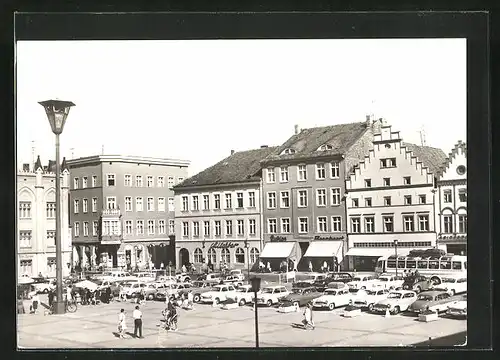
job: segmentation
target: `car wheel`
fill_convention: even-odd
[[[240,299],[239,304],[239,306],[244,306],[246,303],[245,299]]]
[[[361,290],[365,290],[366,288],[367,287],[363,286],[359,289]]]
[[[335,304],[334,303],[330,303],[328,306],[329,310],[334,310],[335,308]]]
[[[400,307],[398,306],[396,306],[393,311],[393,314],[396,315],[400,312]]]
[[[372,310],[373,312],[374,304],[368,304],[368,309],[371,313]]]
[[[273,303],[272,300],[268,300],[267,302],[267,306],[270,307],[274,304]]]
[[[200,296],[199,294],[195,294],[193,298],[193,300],[196,304],[197,303],[200,301]]]
[[[147,296],[148,301],[149,300],[153,300],[154,299],[154,295],[152,294],[151,294]]]
[[[220,302],[220,299],[219,298],[215,298],[215,303],[217,306]]]
[[[421,287],[420,286],[416,286],[415,291],[417,294],[421,292]]]

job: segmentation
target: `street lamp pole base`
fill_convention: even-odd
[[[65,307],[65,303],[64,301],[58,302],[60,301],[54,301],[53,306],[53,313],[56,314],[65,314],[66,310]]]

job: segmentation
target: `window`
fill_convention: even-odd
[[[390,196],[386,196],[385,198],[384,196],[384,206],[391,206],[392,203],[391,198]]]
[[[82,201],[83,213],[88,213],[88,199],[83,199]]]
[[[277,233],[277,219],[268,219],[268,233],[273,234]]]
[[[462,270],[462,263],[459,261],[453,261],[452,264],[452,269],[455,270]],[[465,281],[459,281],[463,279],[461,279],[458,281],[456,282],[466,282],[466,278]]]
[[[326,178],[326,175],[325,164],[316,164],[316,178],[317,180],[321,180]]]
[[[138,175],[135,178],[135,186],[138,187],[143,187],[143,181],[142,176]]]
[[[307,190],[298,190],[298,197],[299,201],[298,203],[298,207],[306,207],[308,206],[307,195]]]
[[[407,232],[413,232],[414,230],[414,216],[412,215],[404,215],[403,217],[404,231]]]
[[[287,155],[291,155],[295,154],[295,150],[291,148],[288,148],[284,150],[283,153],[283,154]]]
[[[366,188],[370,188],[371,186],[371,179],[365,179],[365,186]]]
[[[152,197],[148,197],[147,200],[147,211],[154,211],[154,198]]]
[[[240,248],[236,248],[235,255],[235,259],[236,263],[243,264],[244,264],[245,260],[245,256],[244,251],[243,249],[239,247]]]
[[[89,223],[86,221],[84,221],[83,224],[83,236],[87,237],[89,234]]]
[[[153,187],[154,185],[154,183],[153,176],[147,176],[147,187]]]
[[[215,249],[211,248],[212,249],[209,249],[207,253],[208,259],[208,261],[212,264],[216,264],[217,262],[217,258]]]
[[[289,178],[288,167],[281,167],[280,170],[280,182],[284,183],[289,181]]]
[[[107,197],[106,202],[107,200],[107,209],[116,209],[117,205],[116,202],[116,197]]]
[[[375,232],[374,223],[374,217],[365,217],[365,232],[368,233],[373,233]]]
[[[252,191],[248,193],[249,197],[249,207],[255,208],[253,207],[257,206],[255,204],[255,192]]]
[[[444,215],[443,217],[444,231],[442,232],[447,233],[453,233],[453,222],[452,215]]]
[[[143,198],[141,197],[137,197],[136,200],[136,211],[143,211]]]
[[[316,192],[316,205],[319,206],[326,206],[326,189],[317,189]]]
[[[458,215],[458,219],[459,231],[457,232],[462,233],[467,233],[467,215]]]
[[[254,219],[249,219],[249,234],[252,235],[256,235],[256,220]]]
[[[411,183],[411,177],[404,177],[403,180],[403,184],[406,185],[410,185]]]
[[[93,224],[92,235],[95,236],[99,235],[98,234],[98,221],[95,221],[94,219]],[[130,221],[126,221],[126,231],[127,235],[131,234],[132,232],[132,222]],[[129,229],[127,228],[127,224],[129,224]]]
[[[426,195],[419,195],[419,203],[422,204],[426,204]]]
[[[200,235],[200,223],[198,221],[194,221],[196,222],[193,222],[193,236],[195,237],[199,237]]]
[[[32,262],[32,260],[20,260],[20,273],[28,275],[32,275],[33,271]]]
[[[351,232],[354,233],[360,233],[360,218],[358,217],[352,217],[351,220]]]
[[[74,236],[77,237],[80,235],[80,226],[79,222],[75,222],[74,225]]]
[[[113,174],[107,174],[107,186],[115,186],[115,175]]]
[[[418,216],[419,224],[419,231],[429,231],[429,215],[420,215]]]
[[[130,196],[126,196],[128,197],[125,197],[125,211],[132,211],[132,198]]]
[[[332,232],[340,232],[342,231],[341,222],[341,216],[333,216],[331,217],[332,223]]]
[[[215,236],[219,236],[220,238],[221,234],[221,222],[220,220],[216,220],[214,223],[215,227]]]
[[[465,189],[459,189],[458,193],[459,197],[459,201],[462,202],[467,202],[467,190]]]
[[[55,218],[56,206],[55,202],[47,202],[46,205],[46,216],[48,219],[52,219]]]
[[[394,220],[392,215],[390,216],[383,216],[384,233],[385,232],[394,232]]]
[[[166,233],[165,220],[161,219],[162,220],[158,220],[158,233],[160,234],[164,234]]]
[[[276,207],[276,192],[269,192],[267,193],[268,203],[268,209],[275,209]]]
[[[132,176],[129,174],[125,174],[124,177],[124,186],[127,187],[131,187],[132,185]]]
[[[210,206],[209,195],[203,195],[203,210],[209,210],[210,208]]]
[[[220,203],[220,194],[214,194],[214,209],[219,209],[221,208]]]
[[[169,219],[168,222],[169,230],[169,234],[171,235],[175,233],[175,220],[173,219]]]
[[[383,178],[383,184],[385,187],[389,187],[391,185],[390,178]]]
[[[307,166],[305,165],[298,165],[298,181],[306,181],[307,179]]]
[[[339,162],[332,162],[330,165],[330,177],[333,178],[338,178],[340,177],[339,168],[340,170]]]
[[[174,186],[174,177],[170,176],[169,175],[167,182],[168,182],[167,184],[169,189],[172,189]]]
[[[232,220],[226,220],[226,234],[227,236],[231,236],[233,233],[233,227]]]
[[[88,177],[83,177],[82,180],[82,188],[87,188],[88,184]]]
[[[200,248],[196,248],[193,253],[193,257],[194,263],[203,263],[203,257],[202,250]]]
[[[289,193],[289,191],[281,191],[280,193],[281,201],[280,199],[280,204],[281,208],[289,208],[290,204]]]
[[[309,231],[308,228],[308,218],[306,217],[299,217],[299,233],[306,233]]]
[[[139,235],[143,235],[144,233],[144,221],[142,220],[137,220],[136,223],[136,234]]]
[[[225,203],[226,207],[224,208],[228,209],[231,209],[232,207],[232,194],[230,193],[226,193],[225,196]]]
[[[372,199],[371,197],[367,197],[366,199],[365,197],[365,207],[372,207]]]
[[[340,194],[341,189],[339,188],[332,188],[330,189],[331,195],[331,204],[332,206],[336,206],[340,205],[341,201],[341,192]]]
[[[198,197],[197,195],[193,195],[192,198],[192,203],[193,207],[192,210],[198,211],[199,209],[199,202]]]
[[[444,190],[443,194],[444,196],[444,203],[451,203],[452,201],[452,194],[451,190]]]
[[[97,198],[92,198],[92,212],[97,212]]]
[[[76,177],[72,180],[74,181],[73,187],[74,189],[78,189],[79,187],[79,179],[80,178]]]
[[[209,237],[210,235],[210,221],[204,221],[204,235],[205,237]]]
[[[74,201],[74,214],[78,214],[79,212],[79,201],[80,200],[76,199]]]
[[[281,218],[281,232],[284,233],[290,233],[290,218]]]
[[[31,202],[20,202],[19,205],[19,218],[22,219],[27,219],[31,218]]]
[[[382,159],[380,160],[381,164],[381,168],[391,168],[396,167],[396,158],[385,158],[387,159]]]
[[[24,248],[25,247],[31,247],[32,231],[30,230],[24,230],[19,232],[19,246]],[[76,233],[75,236],[77,236]]]
[[[95,176],[92,176],[92,187],[96,187],[97,185],[97,176],[93,175]]]
[[[183,228],[183,232],[182,234],[184,237],[188,237],[189,235],[189,223],[187,222],[183,222],[182,224]]]
[[[182,196],[182,211],[188,211],[188,196]]]
[[[353,198],[352,201],[352,207],[359,207],[359,199],[355,198]]]
[[[165,198],[163,197],[159,197],[158,200],[158,211],[163,212],[165,212],[166,208],[165,207]]]
[[[243,208],[243,194],[242,192],[238,192],[237,195],[237,208]]]
[[[162,176],[158,176],[157,179],[157,187],[164,187],[164,177]]]
[[[327,218],[326,216],[322,216],[317,218],[317,222],[318,230],[316,231],[323,233],[328,231],[327,228]]]
[[[229,264],[230,262],[230,254],[229,249],[226,248],[221,250],[221,259],[223,263]]]
[[[260,254],[258,249],[256,248],[252,248],[250,251],[250,261],[252,264],[257,262],[259,255]]]
[[[333,148],[333,146],[329,144],[324,144],[319,147],[318,151],[325,151],[332,150]]]
[[[273,168],[268,168],[267,171],[267,183],[274,183],[275,181],[275,169]]]
[[[410,205],[412,204],[412,200],[411,195],[405,195],[404,198],[404,205]]]

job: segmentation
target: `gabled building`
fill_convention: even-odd
[[[262,247],[261,216],[261,174],[260,161],[270,154],[275,152],[277,148],[264,146],[258,149],[238,152],[232,151],[230,156],[179,184],[174,187],[175,195],[175,207],[176,261],[178,268],[192,262],[197,269],[205,263],[219,269],[223,263],[232,268],[249,268],[258,260]]]
[[[437,236],[438,246],[450,253],[458,255],[467,255],[467,151],[466,142],[458,141],[446,160],[440,173],[437,180],[438,192],[437,196],[438,204],[436,208],[437,220]]]
[[[361,161],[372,145],[373,135],[381,125],[383,119],[373,120],[368,116],[365,122],[343,124],[298,130],[295,126],[295,134],[291,137],[272,154],[265,158],[261,163],[263,170],[263,237],[265,244],[261,257],[265,264],[269,263],[273,270],[279,270],[283,261],[288,261],[289,269],[296,268],[300,271],[309,269],[311,263],[313,271],[319,271],[325,261],[330,270],[339,265],[343,267],[342,261],[347,242],[345,200],[345,180],[354,165]]]
[[[412,249],[436,247],[435,215],[436,203],[436,186],[435,179],[446,157],[445,153],[440,149],[406,143],[402,141],[399,131],[393,131],[391,125],[383,125],[373,139],[373,148],[367,152],[366,158],[356,166],[346,182],[349,249],[346,254],[350,270],[365,271],[373,271],[378,257],[395,253],[395,241],[397,240],[398,254],[406,254]]]

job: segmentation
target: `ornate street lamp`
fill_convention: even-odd
[[[56,135],[56,140],[55,144],[56,150],[56,176],[56,228],[55,232],[56,244],[56,300],[54,304],[54,314],[65,314],[65,303],[63,299],[63,269],[62,246],[61,235],[62,231],[61,216],[61,199],[60,168],[60,145],[59,136],[62,132],[71,107],[76,105],[73,102],[57,100],[46,100],[38,103],[44,107],[44,108],[53,133]]]
[[[256,348],[259,348],[259,341],[258,320],[258,311],[257,296],[257,292],[260,290],[261,278],[257,277],[254,277],[250,279],[252,291],[254,292],[254,302],[255,310],[254,308],[255,314],[255,332]]]
[[[395,252],[396,262],[396,278],[398,275],[398,257],[397,253],[398,241],[396,238],[394,241]]]
[[[247,249],[246,253],[247,260],[247,275],[249,279],[250,277],[250,267],[249,246],[248,239],[245,239],[244,241],[244,245],[245,249]]]

